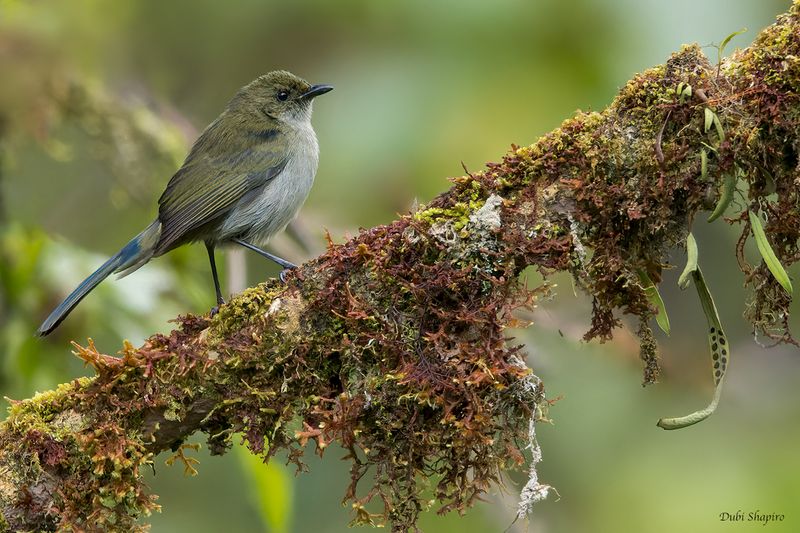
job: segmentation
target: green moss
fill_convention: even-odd
[[[23,401],[12,403],[8,410],[8,416],[4,423],[16,428],[26,428],[43,431],[48,429],[48,424],[53,421],[53,418],[69,410],[74,404],[75,400],[70,393],[88,386],[94,378],[82,377],[71,382],[58,385],[54,390],[37,393],[34,397]],[[61,428],[60,430],[69,432],[69,428]]]
[[[469,215],[481,207],[482,202],[476,201],[470,201],[469,203],[461,202],[455,203],[452,207],[444,208],[434,207],[418,211],[414,215],[415,220],[432,225],[445,222],[451,223],[454,231],[459,232],[466,226],[469,221]]]
[[[281,293],[281,288],[277,279],[245,290],[220,308],[218,312],[211,321],[208,340],[213,345],[215,341],[223,338],[231,332],[239,328],[254,316],[262,316],[267,312],[274,299]]]

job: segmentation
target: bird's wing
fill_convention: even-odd
[[[161,254],[205,224],[221,216],[249,191],[263,186],[278,175],[286,165],[288,149],[284,136],[272,129],[254,134],[244,134],[246,138],[236,147],[227,142],[213,142],[217,136],[210,135],[213,125],[196,142],[184,164],[171,179],[159,201],[159,218],[162,228],[158,249]]]

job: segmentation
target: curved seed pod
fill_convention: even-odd
[[[680,429],[697,423],[705,419],[714,412],[718,404],[730,355],[729,343],[720,323],[718,313],[701,271],[698,266],[691,274],[709,326],[708,340],[712,361],[712,368],[715,390],[712,400],[707,407],[682,417],[663,418],[658,421],[657,425],[666,430]]]

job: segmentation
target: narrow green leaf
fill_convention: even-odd
[[[715,114],[710,108],[706,107],[704,110],[704,132],[708,132],[712,126]]]
[[[720,195],[720,197],[713,211],[706,221],[712,222],[721,216],[726,210],[731,203],[736,186],[737,179],[735,173],[730,173],[725,176]]]
[[[679,103],[683,104],[686,100],[691,98],[692,94],[692,86],[684,82],[680,82],[677,86],[676,93],[677,94]]]
[[[718,152],[717,148],[714,147],[702,141],[699,143],[706,148],[711,152],[716,153]]]
[[[670,324],[665,305],[656,286],[655,285],[644,270],[639,269],[638,274],[640,281],[651,304],[655,306],[657,310],[656,321],[661,330],[668,335],[670,334]]]
[[[657,425],[666,430],[680,429],[697,423],[709,417],[715,410],[719,402],[730,355],[730,350],[728,340],[722,328],[717,310],[701,271],[698,266],[692,273],[693,280],[709,327],[708,334],[709,348],[712,360],[712,370],[715,387],[713,398],[707,407],[682,417],[663,418],[658,421]]]
[[[704,147],[701,151],[701,178],[704,182],[706,180],[708,171],[708,155],[707,151]]]
[[[751,226],[758,250],[763,260],[774,277],[790,296],[793,292],[793,288],[790,280],[783,266],[778,259],[767,238],[761,220],[754,212],[750,211],[749,216]]]
[[[723,128],[719,119],[715,112],[713,115],[713,124],[717,132],[721,144],[725,139],[725,134]]]
[[[734,37],[747,32],[747,28],[742,28],[742,29],[732,33],[725,38],[720,45],[718,49],[719,55],[719,60],[724,55],[724,51],[726,47]]]
[[[687,262],[683,271],[678,280],[678,284],[681,289],[685,289],[688,287],[692,273],[698,268],[698,249],[696,241],[691,232],[687,236],[686,246],[687,254]]]

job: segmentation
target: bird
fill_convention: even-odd
[[[224,110],[197,138],[180,168],[172,176],[158,202],[158,214],[155,220],[90,275],[52,311],[36,332],[41,337],[50,334],[92,289],[114,272],[123,278],[153,259],[187,243],[204,242],[207,251],[216,294],[216,306],[210,311],[213,316],[224,303],[215,262],[215,248],[224,245],[240,245],[280,265],[282,282],[287,271],[297,266],[260,248],[273,236],[281,231],[293,220],[310,192],[318,166],[319,150],[317,138],[311,123],[313,99],[334,89],[331,85],[309,83],[288,71],[278,70],[263,75],[241,88],[229,102]]]

